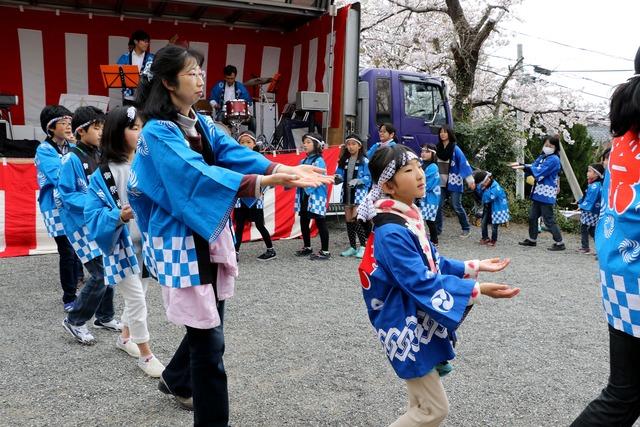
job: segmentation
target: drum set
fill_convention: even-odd
[[[227,134],[235,138],[241,133],[241,126],[249,124],[252,118],[257,116],[255,110],[252,115],[248,101],[241,99],[227,100],[222,108],[221,114],[216,114],[211,104],[205,99],[201,99],[194,105],[194,109],[201,114],[208,115],[214,118],[214,124]],[[267,102],[267,92],[272,92],[275,87],[279,74],[277,74],[273,77],[257,77],[244,82],[245,87],[259,87],[259,97],[254,98],[253,108],[260,108],[260,116],[259,134],[256,139],[261,150],[277,150],[279,143],[274,143],[274,135],[271,136],[271,140],[264,134],[265,126],[265,105]],[[270,84],[269,88],[265,91],[264,85]],[[274,109],[276,105],[269,107]],[[274,124],[276,121],[274,113]]]

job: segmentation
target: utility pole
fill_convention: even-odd
[[[524,199],[525,195],[525,176],[523,170],[519,169],[520,170],[516,170],[516,198],[522,200]],[[516,143],[516,160],[520,163],[524,163],[524,150],[525,142],[522,136]],[[520,62],[523,58],[523,44],[517,44],[517,58]],[[516,123],[519,124],[519,117],[518,112],[516,109],[515,114]]]

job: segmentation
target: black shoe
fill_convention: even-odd
[[[313,252],[311,248],[309,247],[303,247],[303,248],[295,252],[295,256],[302,257],[311,255]]]
[[[166,383],[161,374],[158,385],[158,390],[165,394],[174,396],[174,397],[181,407],[188,410],[193,411],[193,398],[191,397],[187,398],[183,397],[173,394]]]
[[[537,246],[537,242],[529,240],[530,239],[526,239],[518,243],[519,245],[526,246],[534,247]]]
[[[547,250],[552,251],[562,251],[566,249],[565,245],[564,243],[558,244],[554,243],[552,246],[547,248]]]
[[[329,252],[325,252],[321,250],[316,254],[314,254],[310,255],[310,259],[313,260],[329,260],[331,256]]]
[[[274,248],[268,248],[264,253],[256,258],[260,261],[266,261],[271,260],[277,258],[276,252],[275,252]]]

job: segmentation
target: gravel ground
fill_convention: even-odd
[[[278,259],[263,264],[254,258],[263,251],[262,243],[243,244],[236,296],[226,307],[226,364],[229,380],[232,425],[239,426],[386,426],[406,409],[405,385],[394,374],[376,340],[366,315],[357,278],[357,260],[336,257],[328,262],[314,262],[292,256],[300,241],[276,241]],[[577,254],[578,236],[565,236],[568,250],[560,253],[544,250],[552,242],[549,234],[541,235],[538,248],[522,248],[516,242],[527,235],[524,226],[502,227],[496,248],[478,246],[479,228],[473,228],[471,238],[461,239],[453,219],[448,217],[440,249],[445,255],[457,258],[511,257],[512,265],[505,271],[484,279],[521,286],[521,295],[512,301],[481,299],[459,331],[460,341],[453,371],[444,381],[452,409],[445,426],[566,426],[605,385],[608,372],[607,332],[600,301],[595,257]],[[133,359],[114,347],[116,335],[106,331],[94,331],[98,344],[87,348],[75,343],[60,324],[63,318],[55,255],[0,259],[0,322],[2,326],[0,385],[0,426],[122,426],[186,426],[192,423],[192,414],[179,408],[174,401],[157,391],[157,381],[144,376]],[[166,364],[183,336],[183,330],[166,322],[158,285],[150,288],[148,300],[152,350]],[[332,223],[330,248],[335,256],[344,248],[347,240],[342,224]],[[121,297],[117,295],[117,308],[123,308]]]

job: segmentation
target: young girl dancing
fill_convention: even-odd
[[[441,190],[440,189],[440,179],[436,156],[436,146],[431,144],[426,144],[422,146],[421,154],[422,166],[425,176],[425,194],[421,201],[421,211],[423,218],[427,225],[429,233],[429,237],[432,243],[437,246],[439,242],[436,224],[436,218],[440,203]]]
[[[124,300],[125,306],[121,319],[123,327],[121,335],[117,338],[116,347],[138,359],[138,367],[149,376],[158,378],[164,369],[162,363],[153,355],[149,343],[150,338],[147,325],[147,308],[146,303],[147,279],[140,279],[142,260],[142,236],[133,216],[133,212],[128,202],[127,183],[142,123],[135,108],[131,106],[127,108],[119,107],[111,111],[106,118],[101,142],[102,154],[100,167],[91,175],[84,211],[89,232],[102,251],[106,285],[112,286],[116,285]]]
[[[327,185],[323,185],[315,188],[297,188],[294,210],[299,213],[300,224],[303,241],[303,247],[295,253],[296,257],[309,256],[313,260],[330,260],[329,243],[329,234],[325,216],[327,203]],[[322,155],[322,151],[325,144],[320,135],[314,133],[304,134],[302,141],[304,150],[308,156],[301,161],[300,165],[310,165],[324,169],[325,163]],[[319,232],[321,243],[321,250],[314,255],[311,246],[311,236],[310,223],[313,218]]]
[[[233,296],[237,266],[229,218],[237,197],[259,197],[261,187],[280,185],[291,187],[318,186],[332,181],[320,174],[325,170],[306,165],[291,167],[270,162],[264,156],[246,149],[214,126],[211,118],[195,113],[192,107],[204,94],[203,56],[198,52],[174,45],[168,45],[158,51],[149,69],[143,72],[137,92],[136,104],[143,106],[144,125],[129,178],[129,199],[143,236],[145,264],[158,278],[168,320],[185,328],[186,334],[160,378],[159,390],[172,395],[183,405],[194,409],[194,426],[227,426],[229,415],[227,376],[223,361],[225,347],[223,326],[225,301]]]
[[[358,217],[365,220],[372,219],[374,224],[359,270],[364,299],[370,320],[397,375],[406,381],[409,397],[409,410],[393,423],[392,427],[417,426],[438,426],[448,414],[448,400],[435,365],[454,357],[452,342],[453,334],[480,293],[495,298],[511,298],[519,293],[519,289],[502,284],[476,282],[477,272],[494,272],[502,270],[509,264],[509,260],[492,259],[461,262],[443,258],[427,238],[420,211],[412,202],[424,196],[425,187],[424,174],[416,155],[406,147],[398,145],[377,150],[369,165],[375,185],[358,210]]]
[[[256,258],[260,261],[266,261],[274,259],[277,257],[269,232],[265,226],[263,203],[262,197],[259,198],[250,197],[246,198],[239,198],[235,206],[234,212],[235,230],[235,249],[238,256],[242,241],[242,236],[246,222],[255,223],[257,229],[262,237],[267,250]],[[253,151],[258,151],[255,134],[250,131],[244,131],[238,137],[239,144],[248,148]]]
[[[351,134],[347,136],[335,175],[335,184],[343,183],[341,202],[344,206],[347,231],[350,247],[340,254],[344,257],[354,256],[358,258],[362,258],[368,235],[368,223],[356,222],[356,214],[357,208],[366,195],[370,187],[371,181],[368,165],[368,160],[364,154],[363,143],[357,135]],[[360,243],[360,249],[356,245],[356,234]]]

